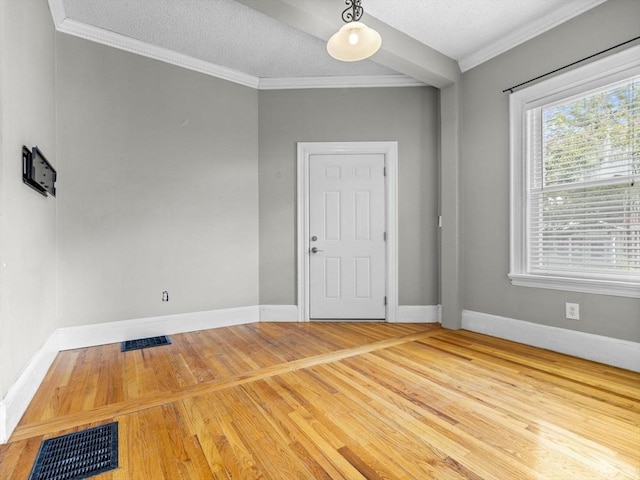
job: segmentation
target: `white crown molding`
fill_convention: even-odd
[[[517,342],[622,368],[634,371],[640,372],[640,343],[628,341],[571,330],[533,323],[500,316],[467,310],[462,311],[462,328],[467,330]]]
[[[225,80],[256,89],[258,88],[259,78],[236,70],[214,64],[180,53],[115,33],[104,29],[66,18],[57,27],[58,31],[108,46],[140,55]]]
[[[115,48],[157,60],[252,88],[264,90],[321,88],[361,88],[384,87],[405,87],[424,86],[424,83],[405,75],[353,76],[301,77],[285,78],[261,78],[196,58],[94,26],[66,17],[63,0],[48,0],[51,13],[57,31]]]
[[[57,31],[81,38],[164,62],[243,85],[256,89],[258,88],[259,78],[225,67],[217,65],[183,54],[122,35],[117,33],[68,18],[65,11],[63,0],[48,0],[51,13]]]
[[[49,6],[55,26],[58,31],[157,60],[226,80],[256,89],[266,90],[319,88],[363,88],[386,87],[407,87],[424,86],[424,83],[406,75],[349,76],[303,77],[281,78],[261,78],[144,42],[104,29],[83,23],[66,17],[64,0],[48,0]],[[571,0],[551,14],[531,22],[525,27],[459,60],[460,70],[464,72],[580,14],[606,1],[607,0]]]
[[[259,82],[258,90],[302,89],[333,88],[364,88],[387,87],[408,87],[425,86],[425,84],[409,76],[399,74],[397,75],[359,76],[337,76],[315,77],[270,78],[261,78]]]
[[[464,72],[539,35],[568,20],[606,1],[607,0],[572,0],[566,2],[563,6],[557,9],[551,14],[545,16],[537,20],[529,22],[527,26],[501,38],[497,41],[459,60],[459,65],[462,72]]]

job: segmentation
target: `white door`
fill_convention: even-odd
[[[385,277],[386,273],[385,252],[385,181],[384,176],[385,154],[314,154],[309,157],[309,310],[311,319],[385,319]]]

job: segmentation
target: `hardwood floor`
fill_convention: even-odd
[[[8,444],[0,446],[0,479],[27,479],[41,440],[113,421],[119,422],[119,468],[94,478],[106,479],[426,479],[640,479],[640,374],[465,331],[447,331],[433,325],[344,323],[296,324],[261,323],[171,336],[173,345],[122,353],[118,344],[61,352]]]

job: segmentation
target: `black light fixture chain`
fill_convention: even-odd
[[[361,5],[361,0],[344,0],[347,7],[342,13],[342,18],[345,23],[349,23],[354,21],[358,21],[362,16],[364,12],[363,8]]]

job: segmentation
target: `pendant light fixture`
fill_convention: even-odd
[[[380,48],[382,41],[381,37],[378,32],[368,27],[363,23],[359,21],[365,11],[361,5],[361,0],[345,0],[347,7],[342,13],[342,20],[347,23],[336,33],[330,38],[327,44],[327,50],[330,55],[338,60],[349,62],[357,61],[365,59],[371,56]]]

